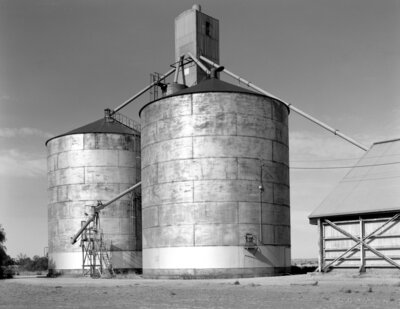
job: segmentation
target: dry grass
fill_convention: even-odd
[[[323,275],[298,275],[279,277],[239,279],[209,280],[146,280],[137,278],[131,279],[50,278],[26,278],[0,281],[0,308],[180,308],[358,308],[400,308],[400,281],[398,277],[362,277]]]

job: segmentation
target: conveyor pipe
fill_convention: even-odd
[[[141,182],[138,182],[138,183],[134,185],[126,190],[122,192],[115,197],[108,201],[102,204],[100,200],[98,204],[98,205],[94,207],[93,212],[93,213],[79,230],[71,239],[71,243],[74,245],[79,237],[88,226],[89,224],[95,220],[101,210],[108,206],[125,195],[129,193],[141,185]]]
[[[160,81],[163,80],[173,73],[175,72],[176,68],[173,68],[159,78],[159,80],[155,81],[140,91],[132,97],[114,109],[111,113],[111,115],[118,111],[136,99],[148,90],[155,85]]]
[[[200,62],[199,59],[198,59],[195,57],[189,52],[187,54],[201,69],[208,75],[210,75],[210,72],[205,65]]]
[[[336,135],[365,151],[369,150],[367,147],[359,143],[353,139],[326,124],[322,122],[310,115],[302,111],[291,104],[286,102],[283,100],[273,95],[257,86],[250,82],[244,79],[225,69],[224,72],[228,75],[236,79],[240,82],[256,90],[265,95],[278,100],[284,104],[290,109],[302,116]],[[200,56],[200,59],[217,68],[221,66],[215,63],[204,56]]]

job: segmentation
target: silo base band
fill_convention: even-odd
[[[200,269],[143,269],[143,278],[148,279],[213,279],[236,278],[264,277],[269,276],[276,276],[288,274],[290,273],[290,267],[264,267],[260,268],[242,268]]]
[[[251,250],[247,250],[242,246],[215,246],[181,247],[151,248],[143,250],[143,275],[147,278],[183,278],[187,277],[200,278],[218,278],[241,277],[270,276],[289,273],[291,263],[289,246],[259,246],[256,251]]]
[[[49,255],[49,269],[53,269],[57,272],[68,274],[74,274],[78,272],[82,275],[82,252],[78,251],[76,252],[54,252]],[[112,259],[113,268],[118,269],[127,269],[138,270],[142,268],[142,253],[135,251],[115,251],[111,253]]]

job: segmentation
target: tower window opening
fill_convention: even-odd
[[[205,33],[207,36],[211,36],[211,26],[210,22],[207,21],[205,24]]]

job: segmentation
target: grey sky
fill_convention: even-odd
[[[221,63],[229,69],[367,145],[375,141],[400,137],[400,60],[400,0],[336,0],[206,1],[36,0],[0,0],[0,196],[0,222],[6,229],[8,253],[14,256],[21,252],[31,255],[42,253],[47,241],[46,149],[43,142],[51,136],[60,134],[93,121],[101,117],[105,107],[115,107],[148,84],[151,71],[166,72],[174,59],[174,18],[197,2],[201,4],[204,12],[220,20]],[[307,216],[335,186],[347,170],[291,170],[292,257],[316,257],[316,232],[314,227],[308,225]],[[291,166],[351,165],[362,155],[362,151],[292,113],[290,117]],[[121,111],[130,117],[138,120],[138,110],[148,96]],[[337,161],[324,161],[344,158],[353,160]]]

